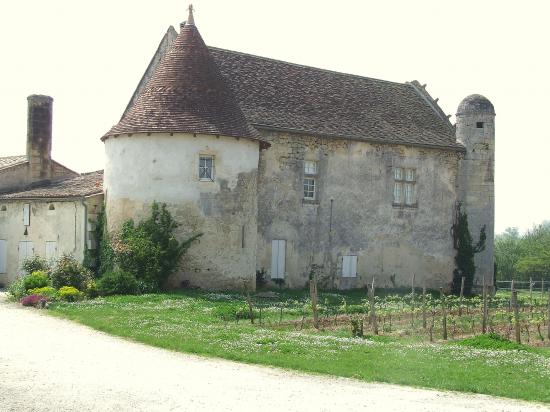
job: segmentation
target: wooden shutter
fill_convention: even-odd
[[[23,220],[24,226],[30,226],[30,204],[24,204],[23,213]]]
[[[5,240],[0,240],[0,273],[6,273],[7,263],[7,241]]]
[[[351,256],[347,255],[349,256],[343,256],[342,267],[342,276],[345,277],[356,277],[357,273],[357,256]]]
[[[57,242],[55,241],[46,241],[45,244],[45,256],[48,261],[57,258]]]
[[[286,241],[284,240],[273,240],[272,243],[271,273],[271,278],[275,279],[280,278],[284,278],[285,269]]]

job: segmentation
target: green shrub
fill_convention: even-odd
[[[130,273],[119,270],[116,270],[105,274],[99,280],[97,285],[100,295],[114,295],[137,294],[139,290],[139,286],[135,276]]]
[[[21,268],[28,274],[38,271],[42,271],[48,273],[50,270],[50,266],[47,260],[39,255],[34,255],[25,259],[22,264]]]
[[[38,270],[24,277],[23,276],[23,281],[25,290],[35,289],[38,288],[42,288],[50,285],[50,282],[46,272]]]
[[[513,342],[500,336],[500,335],[493,333],[489,333],[475,336],[456,342],[457,345],[473,347],[482,349],[503,350],[528,350],[529,348],[527,346]]]
[[[59,289],[58,294],[60,299],[67,301],[72,302],[79,300],[83,295],[77,288],[70,286],[64,286]]]
[[[89,280],[85,282],[84,294],[89,298],[94,298],[98,296],[99,294],[96,281],[94,280]]]
[[[50,276],[53,287],[60,289],[63,286],[71,286],[79,290],[84,290],[87,282],[93,279],[90,271],[82,266],[73,256],[65,254],[60,257],[56,265],[51,272]]]
[[[44,286],[46,287],[41,287],[33,289],[27,290],[28,294],[33,295],[40,295],[46,297],[50,301],[55,300],[58,296],[57,290],[54,288],[50,286]]]
[[[10,294],[11,298],[15,300],[20,300],[23,296],[27,295],[25,287],[24,278],[22,277],[18,277],[9,285],[8,290],[9,295]]]
[[[115,266],[122,271],[133,275],[135,279],[139,281],[142,286],[142,290],[153,291],[162,287],[170,275],[177,269],[182,256],[190,246],[201,234],[196,235],[182,242],[177,241],[173,233],[178,225],[173,219],[165,204],[160,205],[155,202],[151,208],[151,216],[135,225],[132,220],[125,222],[119,232],[114,234],[109,240],[111,249],[113,253]]]

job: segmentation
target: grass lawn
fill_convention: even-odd
[[[297,297],[291,294],[284,294],[270,307],[264,307],[262,327],[245,319],[237,320],[234,313],[245,312],[243,295],[191,292],[135,296],[116,296],[74,303],[56,303],[51,305],[47,313],[70,319],[108,333],[166,349],[259,364],[270,365],[304,371],[421,387],[479,393],[550,403],[550,351],[545,348],[533,348],[513,345],[493,339],[477,338],[464,341],[429,343],[413,336],[381,336],[352,339],[348,322],[344,325],[319,331],[307,327],[299,331],[300,313],[290,310],[283,313],[282,322],[277,304]],[[320,294],[320,299],[327,300],[338,296],[334,294]],[[347,298],[350,303],[359,298],[351,293]]]

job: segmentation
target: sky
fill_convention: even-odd
[[[193,2],[196,24],[205,42],[209,45],[332,70],[398,82],[417,80],[427,84],[427,89],[453,121],[457,106],[463,98],[475,92],[492,100],[496,113],[496,233],[513,226],[525,231],[537,223],[550,219],[550,192],[548,182],[550,175],[550,129],[546,126],[548,114],[550,55],[548,51],[550,0],[509,1],[505,0],[427,0],[341,1],[308,0],[246,1],[199,0]],[[0,120],[3,127],[0,156],[24,154],[26,145],[27,95],[46,94],[54,97],[53,142],[52,156],[55,160],[79,172],[103,169],[104,147],[99,138],[119,119],[167,28],[186,20],[188,3],[181,0],[140,1],[116,0],[75,1],[67,0],[27,0],[4,5],[0,25]]]

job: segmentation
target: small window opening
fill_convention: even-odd
[[[478,122],[477,121],[476,126],[478,129],[483,129],[484,127],[484,122]]]
[[[52,211],[56,209],[55,208],[54,204],[50,204],[48,210]]]
[[[0,211],[4,212],[8,210],[7,209],[6,205],[2,205],[0,208]]]

